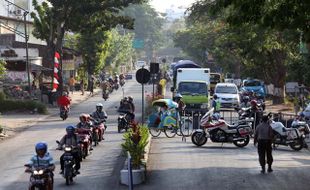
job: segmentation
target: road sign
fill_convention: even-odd
[[[136,78],[137,82],[139,82],[141,84],[145,84],[149,82],[150,78],[150,72],[146,69],[143,68],[139,69],[136,73]]]
[[[159,63],[152,63],[154,62],[150,63],[150,73],[154,74],[159,72]]]
[[[144,47],[144,40],[142,39],[134,39],[133,42],[133,48],[138,49],[143,49]]]

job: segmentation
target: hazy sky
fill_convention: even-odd
[[[188,8],[192,3],[196,1],[197,0],[151,0],[151,3],[150,3],[157,11],[164,12],[167,8],[171,8],[173,5],[176,10],[178,7],[183,7]]]

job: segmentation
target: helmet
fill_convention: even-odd
[[[101,103],[97,103],[96,106],[96,110],[100,112],[101,112],[103,108],[103,104]]]
[[[128,100],[132,102],[133,101],[133,97],[132,96],[128,96]]]
[[[252,107],[256,107],[257,105],[257,101],[255,100],[251,100],[250,104],[251,104]]]
[[[66,129],[67,134],[71,134],[70,135],[74,134],[75,130],[75,127],[71,125],[69,126],[67,126]]]
[[[173,97],[178,98],[182,98],[182,95],[179,93],[178,93]]]
[[[243,99],[244,101],[248,102],[250,100],[249,96],[244,96]]]
[[[213,99],[217,99],[218,98],[216,94],[214,96],[213,94]]]
[[[123,100],[124,101],[128,101],[128,97],[124,97]]]
[[[44,155],[47,151],[47,144],[44,142],[40,142],[35,145],[35,150],[38,155],[38,151],[43,150],[44,151]]]

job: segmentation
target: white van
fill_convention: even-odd
[[[221,107],[226,108],[239,107],[240,103],[240,98],[238,89],[235,83],[218,83],[215,88],[214,93],[215,94],[216,94],[221,104]]]
[[[146,66],[146,62],[144,61],[137,61],[136,66],[136,68],[141,68]]]

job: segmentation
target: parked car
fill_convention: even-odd
[[[240,103],[240,98],[238,89],[236,85],[232,83],[218,83],[215,87],[214,95],[215,94],[216,94],[221,104],[222,109],[223,108],[226,108],[239,107]]]

